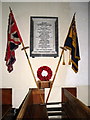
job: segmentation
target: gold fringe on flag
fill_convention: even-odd
[[[69,60],[68,65],[71,65],[71,51],[69,49]]]
[[[63,61],[62,65],[65,65],[65,53],[63,51]]]

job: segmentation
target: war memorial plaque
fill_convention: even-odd
[[[35,57],[57,57],[58,55],[58,18],[56,17],[31,17],[30,33],[30,56]]]

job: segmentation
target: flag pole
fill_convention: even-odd
[[[27,50],[23,48],[25,48],[23,41],[22,42],[23,49],[24,51],[29,64],[32,74],[34,78],[34,80],[39,91],[40,91],[40,90],[37,84],[36,78],[34,72],[32,68],[32,66],[29,59],[28,55],[26,51]],[[40,93],[40,97],[43,104],[44,102],[44,101]]]
[[[51,86],[47,97],[46,102],[46,104],[48,100],[53,86],[53,84],[55,80],[58,69],[62,58],[63,52],[64,54],[64,49],[62,49],[61,55],[57,65],[55,73],[52,81],[52,85]]]
[[[34,80],[39,91],[40,91],[40,90],[37,84],[36,78],[34,72],[32,68],[32,66],[29,59],[28,55],[26,51],[27,50],[23,48],[25,48],[23,41],[22,42],[23,49],[24,51],[29,64],[32,74],[34,78]],[[44,101],[40,93],[40,97],[43,104],[44,102]]]
[[[38,88],[37,82],[35,77],[34,72],[32,68],[32,66],[29,59],[28,55],[25,48],[26,48],[24,45],[23,41],[21,41],[22,47],[23,47],[22,50],[24,50],[25,54],[29,64],[32,74],[34,78],[34,80],[39,91],[40,91],[39,86]],[[40,97],[43,104],[44,102],[44,101],[40,93]],[[10,12],[12,12],[12,10],[9,6]]]
[[[53,84],[55,80],[58,69],[62,58],[62,56],[64,52],[65,49],[66,51],[66,48],[65,47],[61,47],[62,49],[61,55],[58,62],[54,76],[52,82],[52,84],[49,91],[48,95],[46,99],[46,105],[47,103],[49,98],[53,85]],[[73,18],[74,18],[76,13],[75,11]],[[70,25],[70,27],[71,27],[71,26]],[[70,28],[69,27],[69,29],[70,29]],[[66,40],[65,39],[65,41],[66,41]]]

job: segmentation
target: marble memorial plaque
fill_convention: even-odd
[[[45,56],[49,57],[47,56],[57,57],[58,55],[58,25],[57,27],[58,23],[58,18],[56,17],[31,17],[31,30],[30,34],[31,32],[30,37],[30,56],[34,57],[39,56],[37,57],[42,56],[40,57]]]

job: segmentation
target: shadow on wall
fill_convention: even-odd
[[[77,86],[77,98],[83,102],[86,106],[90,106],[90,101],[89,100],[90,99],[90,96],[88,96],[89,91],[90,91],[89,88],[90,88],[90,86],[87,85],[87,86]],[[89,91],[88,91],[89,90]]]

